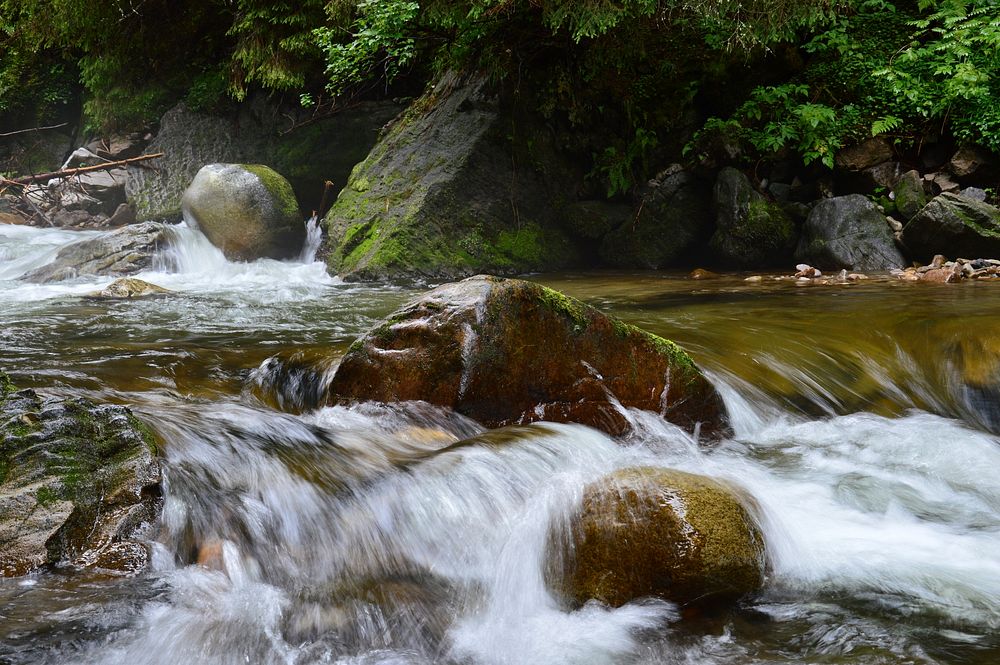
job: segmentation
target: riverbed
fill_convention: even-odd
[[[879,276],[857,284],[806,285],[769,278],[750,284],[740,274],[702,281],[671,273],[592,273],[528,276],[684,346],[724,396],[734,435],[722,441],[702,441],[648,413],[630,412],[634,432],[620,441],[581,426],[538,424],[497,435],[454,413],[420,404],[326,407],[316,404],[325,377],[352,340],[428,285],[345,285],[313,260],[231,263],[194,230],[181,228],[161,267],[138,276],[175,293],[130,301],[87,298],[113,280],[98,277],[38,286],[17,279],[84,233],[0,225],[0,365],[18,385],[128,405],[158,433],[164,459],[163,517],[146,528],[153,569],[137,577],[64,569],[0,581],[0,663],[341,663],[345,664],[696,663],[970,663],[1000,663],[1000,344],[1000,285],[906,283]],[[771,567],[764,591],[723,613],[690,616],[668,603],[644,599],[613,610],[594,603],[574,610],[553,593],[546,581],[552,529],[567,519],[587,484],[615,469],[642,464],[673,467],[726,479],[747,489],[760,506]]]

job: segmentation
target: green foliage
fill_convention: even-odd
[[[656,134],[639,126],[623,151],[615,146],[609,146],[599,155],[594,156],[594,167],[589,177],[598,178],[606,184],[608,198],[629,192],[636,179],[636,172],[646,171],[646,160],[650,151],[658,145]]]

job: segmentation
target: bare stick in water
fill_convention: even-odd
[[[165,153],[156,153],[126,159],[93,166],[80,167],[55,171],[51,172],[11,179],[0,178],[0,187],[15,185],[22,186],[45,180],[57,178],[70,178],[83,173],[112,169],[121,166],[157,158],[163,157]]]

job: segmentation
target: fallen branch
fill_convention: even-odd
[[[155,153],[93,166],[80,167],[68,169],[11,179],[0,178],[0,187],[15,185],[23,186],[38,182],[57,178],[62,179],[70,178],[84,173],[112,169],[137,162],[163,157],[165,153]]]
[[[56,129],[67,126],[69,122],[65,122],[60,124],[50,126],[36,127],[13,131],[4,133],[0,133],[0,138],[3,138],[21,134],[46,130]]]

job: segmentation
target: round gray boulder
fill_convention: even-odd
[[[182,197],[183,214],[188,223],[195,226],[231,260],[245,261],[260,258],[288,258],[299,254],[305,238],[305,228],[293,190],[285,178],[267,166],[252,164],[210,164],[201,168]]]

